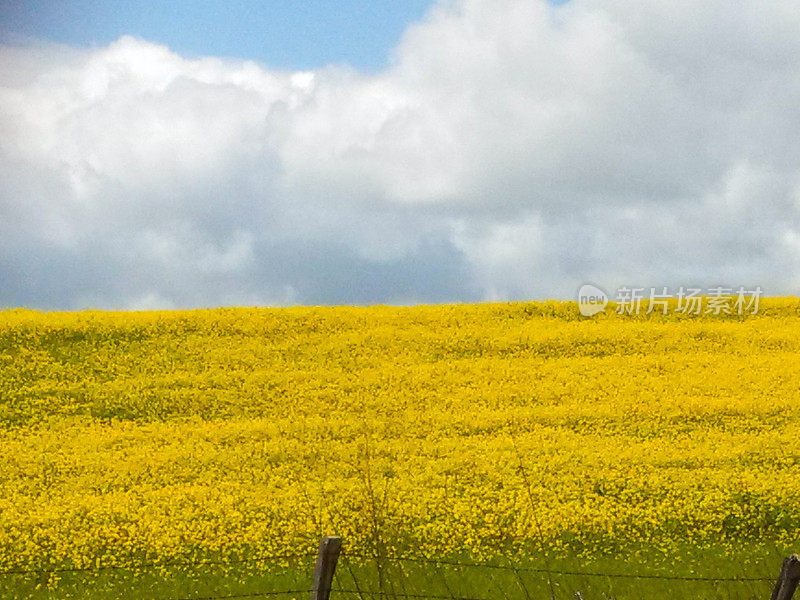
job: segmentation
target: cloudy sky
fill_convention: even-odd
[[[619,286],[762,286],[768,294],[798,294],[800,275],[800,15],[796,0],[704,0],[568,0],[453,0],[405,2],[286,2],[115,3],[84,0],[71,3],[10,1],[0,10],[0,305],[45,308],[150,308],[230,305],[353,304],[572,298],[582,283],[593,282],[612,292]]]

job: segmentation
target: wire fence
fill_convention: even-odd
[[[710,581],[727,582],[750,581],[773,581],[774,578],[764,577],[721,577],[691,576],[652,574],[634,574],[586,571],[579,571],[526,567],[527,566],[500,565],[489,563],[455,561],[443,559],[431,559],[416,557],[392,556],[379,557],[375,555],[353,553],[344,551],[343,556],[365,560],[383,560],[401,562],[414,562],[425,564],[466,568],[472,568],[491,569],[545,574],[549,573],[557,575],[572,576],[601,577],[613,579],[655,579],[681,581]]]
[[[620,582],[627,583],[624,597],[645,598],[664,598],[677,586],[694,588],[696,595],[689,589],[679,597],[701,598],[750,599],[767,599],[774,577],[760,576],[681,574],[671,573],[626,573],[607,571],[535,567],[522,565],[440,559],[430,559],[412,556],[382,556],[343,551],[340,575],[332,593],[363,600],[387,600],[409,598],[453,600],[510,600],[616,598],[621,597]],[[420,580],[418,570],[414,582],[423,586],[425,591],[405,589],[410,578],[404,566],[408,562],[434,571],[429,578]],[[359,566],[372,562],[374,571],[382,568],[384,577],[372,577],[372,586],[362,585],[363,571],[354,571],[348,560]],[[648,582],[647,592],[642,590],[640,582]],[[592,585],[591,579],[601,580],[601,585]],[[464,575],[469,571],[476,571],[478,576]]]
[[[583,598],[580,588],[588,588],[587,580],[594,578],[609,582],[628,581],[649,581],[675,583],[754,586],[746,598],[759,598],[767,585],[775,581],[773,577],[653,573],[627,573],[596,570],[565,569],[524,565],[384,554],[345,549],[337,557],[340,564],[330,591],[332,599],[338,596],[372,600],[410,599],[451,600],[528,600],[540,598]],[[200,570],[210,567],[265,566],[264,574],[284,569],[293,570],[299,579],[309,584],[313,565],[310,559],[318,557],[318,552],[309,552],[217,560],[179,561],[160,561],[92,566],[13,568],[0,569],[0,580],[18,576],[26,577],[47,576],[55,574],[98,575],[109,572],[160,573],[171,570]],[[240,598],[307,597],[313,589],[295,585],[287,589],[267,589],[266,583],[261,589],[235,591],[230,589],[185,596],[152,596],[157,600],[216,600]],[[548,592],[542,585],[546,580],[552,585],[552,578],[571,578],[570,585],[560,586],[559,593]],[[474,572],[477,576],[465,576],[465,572]],[[289,566],[293,561],[301,561],[299,565]],[[729,592],[725,598],[738,597]],[[474,595],[477,590],[486,595]]]
[[[166,600],[216,600],[242,598],[259,598],[280,596],[289,595],[297,595],[310,594],[312,590],[308,589],[303,590],[266,591],[243,594],[233,594],[209,596],[193,596],[181,598],[175,598],[163,599]]]
[[[316,557],[317,552],[309,552],[246,558],[218,560],[186,561],[171,561],[122,564],[110,565],[102,565],[90,567],[49,567],[0,570],[0,576],[9,575],[29,575],[41,573],[98,573],[117,570],[142,571],[153,569],[174,568],[198,568],[206,566],[231,566],[243,564],[253,564],[286,561],[297,559]]]
[[[223,559],[225,560],[202,560],[158,561],[90,566],[37,567],[25,568],[0,568],[0,579],[16,576],[23,577],[37,577],[64,574],[73,574],[81,576],[99,576],[105,573],[113,573],[124,572],[140,574],[145,573],[156,574],[171,570],[200,570],[210,567],[233,567],[245,565],[272,565],[264,571],[275,571],[275,566],[281,563],[288,564],[293,561],[314,559],[318,553],[310,552]],[[311,592],[310,588],[297,588],[293,589],[262,589],[254,591],[232,593],[225,591],[205,595],[199,594],[188,596],[172,596],[154,597],[154,600],[217,600],[243,598],[264,598],[288,596],[306,596]],[[308,565],[304,565],[303,572],[307,571]],[[90,589],[91,583],[87,582],[86,587]]]

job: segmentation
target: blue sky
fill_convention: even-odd
[[[81,46],[102,46],[126,34],[132,35],[165,45],[185,56],[209,55],[253,59],[276,69],[310,69],[332,63],[347,63],[364,71],[375,71],[386,65],[405,27],[423,16],[431,0],[304,0],[300,1],[198,0],[191,2],[161,1],[93,0],[54,1],[50,0],[6,0],[0,4],[0,20],[3,38],[10,39],[21,36]]]
[[[800,286],[800,14],[795,0],[742,0],[732,12],[729,0],[696,2],[667,0],[442,0],[434,11],[427,1],[171,2],[0,0],[0,135],[0,307],[133,309],[237,305],[356,304],[571,298],[589,281],[613,296],[618,288],[761,287],[766,295],[797,294]],[[323,69],[328,64],[348,64],[355,68]]]

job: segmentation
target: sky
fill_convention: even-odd
[[[52,309],[139,309],[242,305],[422,303],[573,298],[581,285],[592,282],[610,293],[621,287],[762,287],[768,295],[797,295],[800,277],[800,14],[793,0],[743,0],[733,12],[725,0],[630,0],[441,0],[437,2],[114,3],[82,1],[69,3],[5,1],[0,12],[0,305]]]
[[[216,56],[256,60],[266,67],[277,69],[311,69],[330,64],[348,64],[365,72],[375,72],[391,62],[391,52],[408,24],[421,18],[432,3],[428,0],[373,0],[305,0],[301,1],[211,0],[176,1],[80,0],[57,2],[50,0],[5,0],[0,6],[0,38],[11,42],[29,38],[80,46],[103,47],[126,35],[165,45],[183,57]]]

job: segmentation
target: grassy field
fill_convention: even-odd
[[[78,572],[0,575],[0,597],[182,598],[308,588],[312,557],[273,562],[273,556],[313,553],[320,534],[342,534],[351,557],[343,559],[338,587],[378,590],[382,579],[385,597],[419,594],[498,598],[549,598],[546,570],[569,572],[551,575],[557,598],[614,598],[764,598],[782,553],[800,546],[800,302],[796,299],[763,300],[760,314],[748,317],[660,315],[579,317],[574,303],[542,303],[417,307],[250,309],[129,313],[0,311],[0,571],[86,569]],[[511,566],[534,571],[424,564],[421,558]],[[209,562],[234,564],[102,570],[109,566]],[[606,573],[688,577],[684,580],[609,578]],[[417,562],[382,559],[380,572],[365,556],[411,557]],[[755,581],[721,582],[691,580],[697,577],[749,577]]]

